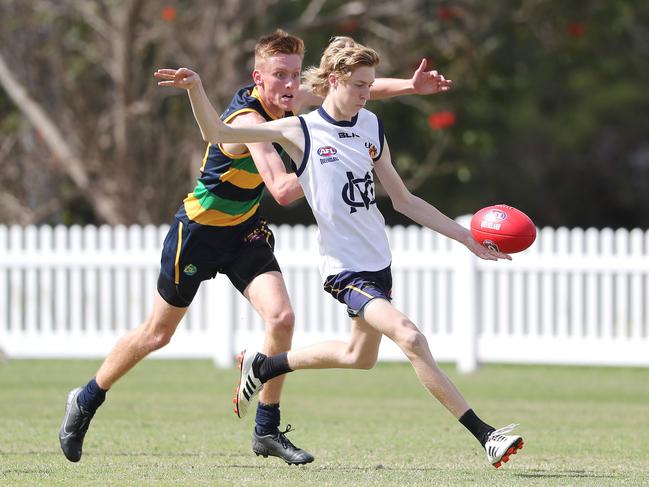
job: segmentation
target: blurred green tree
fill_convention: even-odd
[[[249,81],[253,45],[259,36],[279,26],[306,39],[306,65],[315,64],[331,35],[349,35],[379,50],[383,57],[378,75],[409,77],[423,56],[456,84],[450,93],[428,97],[409,96],[370,105],[384,121],[396,165],[411,189],[453,216],[471,212],[489,203],[506,202],[525,210],[540,225],[648,227],[649,215],[649,90],[649,4],[631,1],[559,3],[548,0],[487,1],[365,0],[252,0],[244,4],[237,0],[171,0],[163,4],[149,0],[4,0],[0,5],[0,57],[6,76],[0,75],[0,161],[2,165],[0,206],[3,222],[58,222],[159,223],[167,221],[192,185],[204,148],[185,97],[157,88],[151,74],[159,66],[189,66],[199,71],[216,106],[225,106],[236,87]],[[266,202],[271,221],[312,222],[304,203],[288,211]],[[404,222],[383,203],[388,223]]]

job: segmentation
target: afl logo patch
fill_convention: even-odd
[[[493,210],[488,211],[483,218],[484,221],[493,222],[500,222],[506,219],[508,214],[504,212],[504,211],[492,209]]]
[[[336,147],[329,146],[325,146],[317,149],[317,153],[320,158],[320,163],[323,164],[336,162],[340,160],[336,157],[337,151]]]
[[[329,146],[324,146],[326,147],[320,147],[317,151],[318,155],[322,157],[329,157],[334,155],[337,154],[337,149],[333,147]]]

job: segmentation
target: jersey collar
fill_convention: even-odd
[[[351,127],[355,126],[358,118],[358,113],[353,117],[351,121],[337,121],[326,112],[322,106],[320,106],[317,111],[320,116],[326,121],[331,124],[338,126],[345,127]]]

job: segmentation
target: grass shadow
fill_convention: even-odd
[[[618,477],[615,475],[593,472],[585,470],[558,470],[533,469],[525,472],[513,472],[513,476],[525,478],[593,478],[610,479]]]

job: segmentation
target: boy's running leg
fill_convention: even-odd
[[[86,386],[74,389],[68,395],[63,422],[59,432],[60,447],[69,461],[78,462],[82,455],[83,442],[90,423],[98,407],[103,403],[106,392],[114,383],[151,352],[167,344],[173,335],[187,308],[178,308],[168,303],[156,292],[153,311],[148,320],[121,338],[103,362],[95,378],[91,379]]]
[[[288,351],[291,346],[295,320],[293,311],[281,272],[273,271],[264,273],[254,278],[244,293],[265,323],[265,336],[263,354],[273,355]],[[297,447],[284,436],[291,428],[287,427],[285,431],[280,431],[280,400],[284,379],[283,375],[267,382],[259,394],[259,402],[256,414],[256,422],[252,437],[252,450],[258,455],[279,457],[290,464],[302,464],[311,462],[315,459],[310,453]]]

